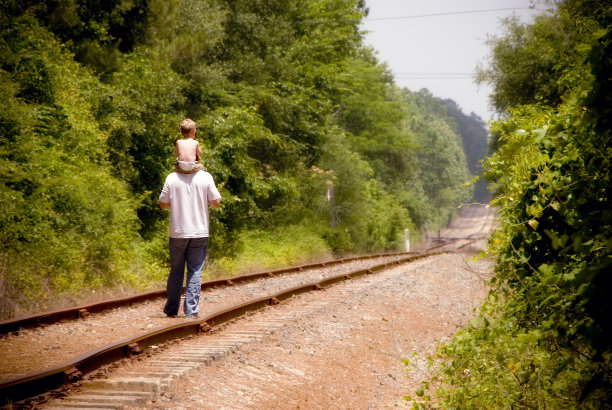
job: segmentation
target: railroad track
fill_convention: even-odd
[[[165,298],[166,292],[164,288],[123,298],[113,299],[105,301],[32,315],[26,317],[2,321],[0,323],[0,336],[23,329],[33,328],[65,321],[81,319],[95,313],[100,313],[114,309],[159,299]],[[389,253],[387,254],[379,254],[359,256],[295,266],[273,270],[207,281],[202,283],[202,290],[215,288],[253,281],[257,279],[310,270],[317,268],[344,264],[357,261],[372,260],[378,258],[394,258],[399,256],[406,255],[406,253]]]
[[[129,327],[132,333],[119,341],[113,331],[103,328],[89,331],[90,335],[106,336],[111,343],[98,342],[99,347],[90,349],[97,344],[93,340],[82,347],[87,351],[73,354],[59,364],[11,378],[10,368],[5,367],[0,377],[0,405],[29,408],[61,393],[57,390],[75,383],[107,366],[124,359],[147,353],[166,342],[189,337],[208,332],[222,324],[249,312],[279,303],[295,295],[324,288],[345,280],[377,272],[391,266],[428,256],[432,252],[419,254],[389,254],[330,261],[267,272],[258,273],[203,283],[202,300],[210,302],[200,311],[205,313],[198,320],[168,319],[161,312],[165,295],[162,291],[58,311],[2,323],[5,334],[0,341],[0,348],[4,355],[19,354],[15,349],[21,335],[29,352],[35,352],[31,358],[23,357],[22,362],[34,365],[41,361],[41,355],[59,353],[65,346],[53,343],[70,344],[70,335],[59,342],[55,339],[49,340],[50,327],[65,333],[87,333],[88,322],[95,322],[99,316],[109,315],[112,323]],[[144,328],[138,325],[138,320],[118,322],[112,318],[118,315],[134,314],[135,309],[138,315],[150,315],[154,325]],[[278,291],[261,298],[262,288]],[[36,340],[29,339],[30,335],[42,335]],[[219,302],[222,298],[227,299],[225,304]],[[151,308],[157,312],[152,315]]]
[[[201,317],[195,320],[181,319],[167,319],[161,312],[165,291],[156,291],[121,299],[67,309],[0,323],[0,350],[7,354],[20,354],[13,351],[20,336],[40,335],[37,346],[36,340],[26,340],[28,350],[57,356],[60,350],[64,355],[57,365],[48,366],[13,377],[10,369],[0,372],[0,405],[27,408],[34,407],[56,396],[61,396],[73,385],[84,386],[94,390],[107,383],[103,394],[91,393],[88,399],[91,406],[117,408],[117,403],[129,403],[141,401],[163,388],[170,378],[215,359],[224,352],[230,352],[240,344],[261,336],[261,332],[236,335],[224,335],[220,340],[211,342],[211,346],[195,351],[187,352],[185,356],[168,364],[152,362],[152,371],[146,377],[141,374],[122,379],[116,386],[108,386],[108,382],[94,376],[103,374],[106,368],[126,359],[148,355],[166,343],[208,333],[236,318],[259,309],[279,303],[301,293],[322,289],[339,282],[377,272],[389,267],[439,253],[441,249],[459,241],[472,241],[478,238],[458,238],[436,246],[426,252],[415,254],[387,254],[336,260],[216,280],[203,283]],[[49,341],[46,335],[53,326],[57,332],[85,334],[86,345],[75,353],[65,352],[70,337],[65,338],[63,342]],[[107,316],[106,320],[118,326],[122,324],[130,328],[128,335],[103,326],[95,330],[97,318]],[[40,362],[41,353],[36,353],[30,358],[24,357],[23,362],[34,363]],[[86,406],[87,402],[67,402],[69,406]],[[138,323],[143,316],[149,323],[143,327]],[[261,297],[262,289],[267,289],[266,296]],[[134,320],[125,319],[131,315],[137,315]]]
[[[493,228],[495,221],[495,213],[493,209],[486,208],[482,205],[473,207],[469,206],[461,217],[456,219],[445,229],[438,232],[438,236],[432,238],[432,244],[429,248],[430,251],[435,249],[442,250],[450,246],[455,250],[460,250],[466,248],[476,241],[485,239]],[[486,213],[484,217],[478,212],[485,209]]]

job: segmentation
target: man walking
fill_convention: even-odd
[[[220,205],[221,197],[210,174],[204,170],[189,174],[174,172],[168,175],[159,198],[159,204],[162,209],[170,209],[169,240],[170,270],[167,282],[167,299],[164,309],[164,313],[171,318],[178,315],[185,271],[187,266],[185,298],[183,309],[186,317],[197,317],[199,310],[198,306],[201,289],[201,277],[207,249],[210,223],[208,205],[216,208]]]

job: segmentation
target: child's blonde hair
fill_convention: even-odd
[[[186,135],[188,135],[193,132],[196,128],[196,123],[192,120],[188,118],[185,118],[180,124],[181,134],[185,136]]]

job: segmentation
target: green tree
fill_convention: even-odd
[[[0,198],[3,210],[0,220],[0,253],[4,262],[3,281],[8,282],[16,291],[15,297],[37,302],[43,308],[52,296],[47,289],[57,292],[86,285],[111,284],[124,277],[134,250],[132,242],[137,236],[138,220],[134,211],[137,201],[123,182],[112,176],[105,147],[105,134],[100,131],[91,111],[91,90],[96,88],[96,81],[87,71],[81,68],[51,34],[30,17],[10,18],[2,15],[0,22],[1,53],[0,90],[2,100],[0,152],[1,169]]]
[[[464,150],[469,171],[471,175],[478,178],[474,186],[474,199],[479,202],[484,203],[488,203],[491,198],[490,193],[487,189],[487,183],[485,179],[481,177],[484,171],[482,164],[488,153],[488,132],[481,118],[473,112],[468,116],[463,113],[457,103],[451,99],[443,100],[443,104],[446,106],[448,113],[456,122],[458,131],[461,136]]]
[[[441,100],[434,97],[426,89],[414,94],[405,89],[403,95],[410,108],[410,115],[404,121],[405,127],[412,133],[417,149],[414,161],[418,164],[418,173],[411,183],[413,191],[420,194],[418,198],[420,203],[415,211],[423,215],[430,228],[446,225],[455,213],[458,205],[468,201],[472,195],[472,190],[465,184],[471,179],[468,169],[462,140],[457,130],[455,121],[447,113],[446,109]],[[412,195],[406,199],[413,199]]]
[[[585,33],[593,33],[605,25],[597,22],[592,18],[609,12],[609,6],[604,0],[572,1],[565,1],[558,4],[558,12],[553,9],[551,13],[538,16],[532,24],[522,23],[517,17],[504,20],[504,27],[506,31],[502,37],[492,37],[488,39],[491,55],[488,67],[479,69],[478,80],[493,85],[491,103],[501,113],[511,107],[523,104],[542,104],[554,106],[562,102],[563,95],[581,85],[585,77],[591,76],[587,65],[581,63],[588,57],[591,41]]]
[[[281,209],[285,207],[290,199],[298,195],[294,175],[278,171],[280,167],[274,165],[282,159],[295,158],[294,145],[274,134],[264,126],[264,122],[253,109],[241,109],[234,106],[213,111],[200,122],[207,135],[207,139],[203,145],[203,161],[209,166],[224,199],[220,208],[216,222],[221,225],[216,231],[218,249],[232,250],[232,239],[244,228],[257,226],[262,221],[274,222],[273,216]]]
[[[181,119],[188,116],[198,122],[198,139],[206,151],[202,160],[217,182],[225,199],[219,211],[213,211],[213,258],[232,257],[244,243],[238,237],[274,243],[270,238],[287,226],[292,233],[308,230],[318,252],[322,236],[336,252],[366,252],[401,248],[403,229],[444,224],[468,192],[460,186],[467,171],[458,132],[438,99],[397,89],[386,67],[377,61],[374,51],[364,46],[359,24],[367,10],[361,0],[176,0],[114,0],[103,2],[76,0],[6,0],[0,7],[0,62],[2,187],[0,197],[5,213],[1,218],[3,255],[12,273],[2,279],[41,292],[49,282],[52,290],[135,282],[137,276],[145,286],[161,274],[153,268],[166,260],[167,216],[158,208],[157,199],[165,177],[173,168],[173,146]],[[15,273],[22,262],[37,271],[24,282]],[[134,261],[138,261],[137,274],[129,274]]]
[[[52,33],[73,52],[76,60],[92,69],[96,74],[104,75],[115,70],[122,54],[129,52],[141,41],[148,17],[148,9],[144,0],[110,0],[102,2],[89,2],[74,0],[34,0],[22,1],[8,0],[3,3],[3,8],[9,16],[15,17],[23,15],[34,16],[40,24]]]

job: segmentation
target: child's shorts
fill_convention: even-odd
[[[203,165],[199,162],[195,161],[196,162],[191,162],[181,161],[177,160],[175,163],[175,171],[178,172],[186,174],[194,173],[200,171],[204,171],[206,170]]]

